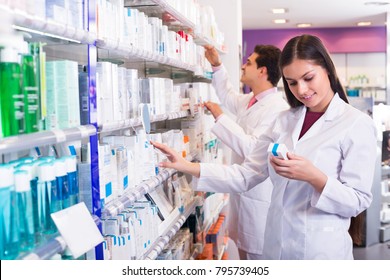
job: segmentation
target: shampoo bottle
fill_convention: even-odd
[[[0,50],[0,90],[1,94],[0,98],[2,106],[1,107],[1,127],[2,129],[0,137],[6,137],[21,134],[25,132],[24,125],[24,100],[21,88],[21,71],[17,51],[9,47]]]
[[[38,124],[40,116],[39,107],[40,109],[39,100],[38,73],[37,68],[37,58],[29,53],[28,46],[25,42],[25,52],[22,56],[22,87],[24,99],[25,129],[27,133],[38,132]]]
[[[0,259],[15,259],[19,252],[19,239],[17,218],[18,214],[17,215],[16,198],[14,188],[14,177],[13,175],[14,169],[12,165],[6,164],[1,164],[0,167],[0,235]]]
[[[20,247],[21,251],[26,251],[30,250],[34,247],[35,241],[34,229],[33,214],[33,209],[31,188],[30,181],[30,176],[28,172],[23,170],[17,170],[14,174],[15,184],[15,188],[17,200],[17,204],[19,216],[18,216],[20,240]]]
[[[40,223],[39,222],[38,199],[38,193],[37,186],[38,178],[36,170],[37,170],[37,165],[40,163],[36,161],[34,162],[21,164],[16,167],[18,170],[22,170],[27,171],[29,177],[32,200],[33,217],[34,229],[35,241],[35,245],[38,245],[42,240],[43,232],[43,228],[42,228]]]
[[[69,199],[69,189],[67,172],[66,167],[66,163],[64,159],[56,159],[54,163],[56,177],[57,193],[58,200],[60,209],[64,209],[70,206]]]
[[[77,160],[76,156],[66,156],[65,159],[67,170],[68,183],[69,191],[69,200],[70,206],[79,203],[79,188],[78,179],[77,164]]]
[[[56,181],[55,170],[53,163],[49,162],[45,162],[40,164],[39,164],[37,168],[38,176],[37,191],[38,195],[38,211],[39,225],[43,230],[43,234],[51,234],[56,232],[56,228],[50,214],[58,211],[62,208],[60,206],[61,204],[58,200]]]

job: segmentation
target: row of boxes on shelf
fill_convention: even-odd
[[[193,235],[188,228],[182,228],[169,242],[167,246],[161,252],[156,259],[159,260],[188,260],[190,257],[194,249],[193,242]]]
[[[132,206],[125,209],[117,216],[102,220],[103,226],[103,235],[105,240],[103,244],[104,254],[104,260],[116,259],[123,260],[140,259],[158,237],[158,226],[160,222],[157,212],[158,210],[156,205],[152,205],[150,201],[144,200],[146,201],[137,201]]]
[[[214,258],[218,258],[224,250],[225,245],[226,227],[226,222],[225,215],[221,214],[219,214],[219,216],[217,220],[210,228],[206,236],[206,243],[210,243],[213,244],[213,254]]]
[[[2,93],[1,99],[3,104],[14,104],[7,106],[2,106],[1,115],[2,126],[0,132],[0,137],[4,137],[26,133],[36,132],[40,130],[49,129],[60,129],[74,127],[80,125],[80,101],[86,103],[83,99],[88,93],[88,84],[85,82],[79,82],[79,79],[87,79],[86,73],[79,72],[77,62],[65,60],[57,61],[46,61],[46,56],[41,43],[30,43],[29,45],[23,41],[22,37],[15,35],[20,48],[12,46],[6,46],[0,52],[0,70],[1,74],[0,85]],[[88,114],[88,106],[86,111]]]
[[[203,203],[195,208],[195,213],[188,218],[186,225],[194,235],[194,245],[199,255],[192,257],[198,259],[220,259],[224,252],[224,247],[227,242],[225,237],[227,236],[225,215],[221,213],[227,199],[227,195],[219,193],[200,192],[196,192],[196,195],[202,198]]]
[[[149,142],[151,140],[168,144],[175,149],[185,154],[190,154],[189,146],[184,142],[185,138],[183,132],[179,130],[170,130],[158,133],[148,135],[140,128],[136,135],[122,136],[104,136],[99,146],[99,161],[100,191],[103,206],[118,197],[122,195],[127,188],[132,189],[141,182],[157,175],[159,171],[158,167],[158,163],[167,159],[162,153],[158,153]]]
[[[52,156],[48,156],[36,158],[32,157],[25,157],[0,165],[0,215],[1,219],[0,224],[2,235],[0,240],[1,244],[0,259],[14,259],[20,254],[26,253],[32,250],[53,236],[57,231],[53,221],[50,215],[51,214],[79,203],[79,194],[77,164],[76,156],[71,155],[58,158]]]
[[[139,71],[136,69],[127,69],[123,67],[119,67],[115,64],[108,62],[98,62],[97,67],[97,107],[98,123],[102,124],[134,118],[140,116],[139,107],[140,103],[149,105],[150,114],[151,116],[189,110],[193,116],[199,111],[198,107],[204,101],[208,101],[219,102],[214,89],[211,84],[205,83],[184,83],[174,84],[172,79],[155,77],[143,78],[139,78]]]
[[[195,29],[195,34],[200,34],[209,40],[213,41],[216,45],[222,47],[224,40],[224,35],[219,29],[215,19],[215,14],[213,9],[211,6],[202,4],[197,0],[163,0],[160,2],[165,2],[173,8],[183,15],[189,20],[194,23]]]
[[[85,8],[83,0],[38,0],[34,1],[22,0],[14,1],[6,0],[2,0],[0,3],[20,13],[26,13],[42,20],[46,19],[51,20],[64,25],[68,25],[78,29],[83,29],[87,27]]]
[[[122,0],[99,0],[97,3],[97,22],[98,38],[106,42],[115,42],[127,46],[131,46],[138,50],[161,55],[195,66],[210,70],[210,65],[205,58],[202,48],[194,43],[193,35],[181,30],[177,32],[168,29],[168,25],[173,25],[175,20],[166,12],[162,19],[152,16],[146,15],[147,9],[138,10],[137,8],[125,7],[124,6],[133,4]],[[219,30],[216,24],[213,9],[209,6],[193,5],[195,14],[192,18],[196,33],[222,45],[224,40],[224,36]],[[157,8],[155,7],[149,9],[152,10]],[[154,15],[157,13],[150,13]]]
[[[130,47],[143,52],[159,55],[179,61],[189,65],[199,66],[203,69],[211,70],[211,67],[205,58],[203,48],[195,44],[191,35],[183,31],[176,32],[169,30],[167,25],[163,25],[163,21],[156,17],[148,17],[145,13],[133,8],[127,8],[123,6],[123,0],[113,1],[99,0],[97,7],[97,19],[98,38],[106,42],[114,42],[121,45]]]
[[[146,252],[150,250],[158,238],[167,230],[167,226],[166,222],[171,223],[173,218],[177,218],[180,213],[179,209],[184,209],[190,204],[193,199],[193,193],[185,178],[174,176],[148,194],[141,200],[134,202],[131,206],[127,207],[114,217],[109,217],[102,219],[103,225],[103,233],[105,240],[103,244],[105,259],[139,259],[143,258]]]
[[[6,48],[0,51],[0,69],[1,75],[0,86],[2,90],[2,103],[17,104],[2,108],[1,115],[2,126],[0,136],[4,137],[26,133],[34,132],[45,129],[62,129],[89,123],[89,104],[88,75],[85,71],[85,67],[78,66],[77,62],[66,60],[45,62],[45,54],[42,49],[42,45],[34,42],[23,55],[19,55],[17,50],[13,48]],[[155,78],[138,78],[138,69],[127,69],[108,62],[99,62],[97,68],[97,96],[91,96],[97,100],[91,102],[97,105],[98,124],[103,124],[138,117],[140,103],[149,104],[151,116],[184,110],[190,110],[192,114],[197,114],[200,103],[207,100],[216,100],[215,93],[211,85],[203,83],[180,84],[173,86],[173,79]],[[26,46],[21,39],[22,45]]]

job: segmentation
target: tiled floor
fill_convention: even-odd
[[[354,248],[353,252],[355,260],[390,260],[390,242],[386,242],[388,243],[379,243],[368,247]]]

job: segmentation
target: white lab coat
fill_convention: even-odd
[[[255,186],[269,175],[274,186],[271,205],[267,221],[263,255],[265,259],[352,259],[352,241],[348,233],[351,218],[368,208],[372,199],[371,189],[373,178],[376,153],[376,134],[374,124],[370,117],[347,104],[336,93],[326,111],[306,133],[302,138],[298,140],[306,110],[305,106],[283,112],[268,132],[260,137],[250,157],[247,157],[242,165],[225,166],[221,165],[202,163],[197,189],[219,192],[241,192]],[[270,142],[284,143],[291,152],[306,158],[327,175],[328,179],[322,193],[316,192],[312,186],[304,181],[290,180],[275,173],[269,162],[267,148]]]
[[[236,123],[232,123],[229,119],[227,115],[223,115],[213,127],[212,131],[219,139],[233,150],[232,159],[232,164],[236,163],[241,164],[246,155],[252,150],[256,143],[256,137],[264,133],[274,121],[277,115],[282,111],[287,110],[289,106],[283,97],[283,95],[274,88],[274,93],[269,94],[247,109],[248,103],[253,96],[252,92],[248,94],[238,94],[232,87],[229,81],[227,73],[223,66],[213,74],[213,84],[219,98],[228,110],[236,116]],[[272,184],[269,178],[258,186],[246,192],[239,194],[231,194],[229,204],[228,227],[229,235],[236,243],[238,248],[250,253],[261,255],[263,250],[265,224],[271,199]]]

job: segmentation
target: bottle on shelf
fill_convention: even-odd
[[[9,164],[2,164],[0,167],[0,233],[0,259],[14,259],[18,255],[19,251],[19,238],[17,218],[18,216],[17,212],[18,210],[16,203],[16,199],[14,182],[14,178],[13,174],[14,170],[13,166]]]
[[[33,249],[35,242],[35,238],[33,216],[33,209],[31,188],[29,174],[26,170],[18,170],[14,172],[15,185],[15,189],[17,201],[18,213],[19,213],[18,218],[19,226],[18,230],[20,235],[20,251],[27,251]]]

